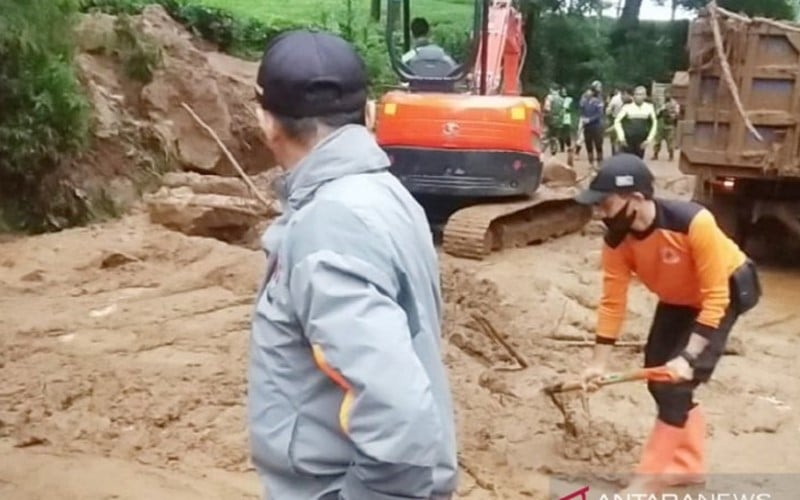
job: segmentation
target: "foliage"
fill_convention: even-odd
[[[529,36],[524,85],[528,92],[542,96],[552,82],[565,85],[571,93],[577,94],[592,80],[599,79],[610,85],[648,84],[654,79],[669,79],[673,71],[685,67],[685,22],[672,24],[643,22],[621,31],[613,19],[590,16],[603,6],[602,0],[528,0],[523,3]],[[383,24],[370,21],[367,3],[359,0],[297,0],[289,4],[271,1],[185,0],[84,0],[83,9],[99,9],[109,13],[136,12],[146,3],[159,2],[175,18],[204,38],[217,44],[221,50],[252,59],[257,59],[270,39],[286,30],[304,27],[321,28],[338,33],[353,43],[365,60],[371,77],[373,95],[398,82],[389,64]],[[430,19],[435,40],[459,61],[467,57],[473,0],[415,0],[411,16],[424,15]],[[225,9],[207,5],[226,5]],[[641,58],[642,53],[651,54],[648,58]]]
[[[174,18],[203,38],[214,43],[223,51],[246,58],[254,58],[260,53],[268,40],[286,29],[295,26],[285,23],[267,24],[257,19],[238,17],[225,10],[180,0],[81,0],[81,10],[85,12],[102,12],[116,15],[125,14],[139,14],[147,4],[160,4]]]
[[[73,64],[72,22],[76,6],[71,0],[0,0],[0,79],[0,192],[0,197],[3,201],[3,213],[20,212],[34,197],[39,180],[61,162],[86,144],[89,128],[88,102],[78,80]],[[23,221],[17,218],[15,225],[36,225],[35,221]]]
[[[777,19],[794,20],[798,13],[796,0],[718,0],[718,6],[737,13],[741,13],[752,16],[759,16]],[[709,0],[674,0],[677,6],[690,10],[696,10],[706,6]],[[658,3],[663,4],[670,0],[658,0]]]

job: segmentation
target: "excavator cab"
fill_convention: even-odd
[[[470,56],[462,64],[455,63],[440,46],[430,43],[420,47],[412,47],[411,32],[410,0],[388,0],[385,35],[391,64],[394,71],[412,92],[454,92],[456,84],[463,81],[472,68],[479,46],[478,36],[473,36],[470,45]],[[481,28],[480,6],[482,1],[476,1],[472,33],[479,33]],[[402,18],[402,53],[398,49],[398,26]],[[414,56],[410,61],[404,61],[402,55],[413,50]]]
[[[564,203],[576,211],[583,208],[571,201],[572,193],[554,192],[544,189],[541,155],[541,107],[535,98],[522,96],[520,78],[525,49],[521,14],[512,0],[474,0],[472,35],[466,60],[449,69],[439,66],[404,63],[398,46],[398,26],[402,20],[404,53],[410,49],[410,0],[388,0],[385,36],[392,68],[407,87],[384,94],[376,105],[375,138],[391,159],[391,170],[426,209],[434,227],[443,226],[443,245],[446,252],[464,257],[482,258],[494,249],[546,239],[550,234],[571,231],[575,225],[559,221],[552,231],[540,222],[540,211]],[[587,223],[591,214],[583,212],[577,229]],[[511,242],[503,235],[516,235]]]
[[[491,5],[506,4],[505,13],[511,13],[509,1],[476,0],[474,4],[472,38],[467,59],[442,75],[434,74],[443,70],[443,65],[409,64],[402,61],[397,35],[398,17],[402,10],[404,53],[410,48],[410,0],[389,0],[386,15],[386,41],[392,67],[408,89],[388,92],[377,104],[376,138],[393,160],[392,170],[413,194],[457,198],[466,202],[486,198],[529,195],[537,189],[541,176],[539,137],[541,133],[539,104],[535,99],[513,95],[499,95],[498,89],[487,80],[497,73],[487,69],[490,51],[499,52],[496,44],[489,44],[489,51],[482,50],[482,41],[489,41]],[[458,93],[457,84],[463,84],[469,73],[485,76],[479,84]],[[474,71],[476,61],[482,57],[480,70]],[[502,31],[497,36],[507,40]]]

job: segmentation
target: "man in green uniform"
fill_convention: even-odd
[[[545,121],[547,129],[547,143],[553,155],[557,154],[561,132],[563,126],[564,104],[564,99],[561,94],[558,86],[554,84],[551,89],[550,93],[545,100]]]
[[[559,137],[560,149],[562,153],[566,151],[568,156],[568,164],[572,165],[573,160],[572,141],[572,109],[573,101],[572,97],[567,94],[566,88],[562,87],[560,93],[563,100],[562,107],[563,112],[562,123],[559,133]]]
[[[670,92],[665,92],[664,99],[664,103],[657,113],[658,121],[658,130],[653,148],[653,160],[657,160],[661,149],[662,142],[666,142],[667,146],[669,160],[672,161],[674,156],[675,136],[675,132],[680,113],[680,106],[676,100],[672,97]]]

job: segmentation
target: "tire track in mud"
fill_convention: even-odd
[[[44,279],[36,283],[37,295],[11,290],[0,304],[0,324],[6,333],[0,339],[0,365],[7,390],[0,394],[0,436],[18,446],[41,446],[61,452],[91,453],[160,466],[196,468],[212,467],[235,471],[250,470],[244,419],[246,352],[252,296],[247,291],[256,285],[263,255],[199,238],[190,238],[151,226],[141,220],[119,222],[115,234],[100,234],[79,246],[64,236],[47,235],[60,247],[62,269],[57,280]],[[19,259],[8,268],[24,277],[27,267],[40,267],[43,259],[33,251],[27,260]],[[133,257],[113,266],[102,266],[106,255],[120,250]],[[134,237],[120,240],[120,229]]]

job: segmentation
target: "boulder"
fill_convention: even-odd
[[[574,186],[577,182],[577,174],[573,168],[556,158],[552,157],[545,160],[543,168],[543,180],[545,184],[556,186]]]
[[[157,193],[145,197],[151,221],[173,230],[192,236],[210,237],[230,243],[242,243],[251,238],[252,228],[259,226],[264,221],[276,215],[275,209],[264,207],[257,199],[208,193],[195,193],[191,188],[184,186],[175,188],[162,187]]]

